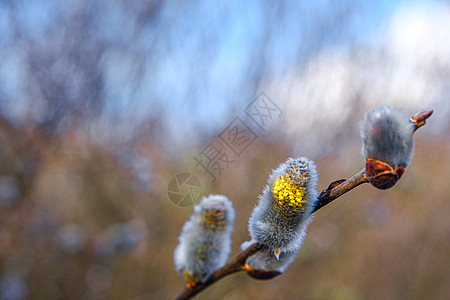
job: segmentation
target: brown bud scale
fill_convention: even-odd
[[[366,163],[366,177],[369,182],[375,187],[381,189],[387,189],[393,187],[401,177],[404,171],[404,167],[398,167],[394,169],[392,166],[385,162],[375,159],[371,158],[367,158]]]

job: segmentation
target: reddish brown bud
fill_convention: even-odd
[[[410,120],[415,126],[415,130],[424,125],[425,125],[426,121],[426,119],[430,117],[433,112],[433,110],[423,110],[416,113],[412,116],[411,116]]]
[[[397,182],[400,178],[404,172],[404,168],[400,166],[394,169],[392,166],[385,162],[375,159],[367,158],[366,163],[366,177],[369,182],[370,183],[377,188],[382,189],[387,189],[393,187]]]

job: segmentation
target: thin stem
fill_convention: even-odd
[[[368,182],[366,178],[365,168],[359,172],[351,177],[350,179],[343,181],[336,181],[330,184],[330,185],[327,189],[323,190],[321,194],[319,195],[317,203],[315,207],[314,212],[318,210],[344,194],[349,191],[361,184]],[[333,186],[333,183],[337,183],[335,182],[341,183],[336,186]]]

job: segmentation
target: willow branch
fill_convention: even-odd
[[[246,250],[241,252],[231,260],[222,268],[213,273],[205,282],[194,284],[186,284],[184,290],[175,298],[178,300],[189,299],[219,280],[234,273],[242,271],[247,258],[260,250],[263,246],[259,244],[255,243]],[[320,194],[315,210],[316,211],[362,183],[367,182],[365,176],[365,171],[364,169],[347,180],[339,180],[334,182]]]
[[[339,197],[356,187],[364,183],[368,182],[366,178],[365,168],[359,172],[348,179],[338,180],[331,183],[328,188],[323,190],[319,196],[314,211],[315,212]]]
[[[180,300],[189,299],[219,280],[229,275],[237,272],[244,271],[244,267],[246,259],[262,249],[263,245],[255,243],[246,250],[241,252],[231,260],[222,268],[213,273],[205,282],[192,284],[191,283],[187,283],[184,289],[176,298],[176,300]],[[333,182],[325,189],[321,193],[318,198],[314,211],[315,212],[354,188],[364,183],[368,182],[366,178],[366,173],[365,168],[348,179],[337,180]],[[425,120],[433,114],[433,110],[422,110],[411,116],[410,121],[415,124],[414,131],[426,124]]]

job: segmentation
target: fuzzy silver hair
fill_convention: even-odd
[[[179,243],[174,252],[174,263],[177,271],[185,276],[187,280],[197,282],[202,282],[212,273],[225,265],[230,253],[231,247],[231,236],[233,229],[233,224],[235,217],[235,213],[231,201],[226,197],[222,195],[210,195],[203,198],[193,209],[193,213],[191,217],[185,224],[179,237]]]
[[[361,152],[364,159],[371,158],[379,160],[388,163],[393,167],[406,167],[409,163],[412,155],[414,143],[413,139],[414,125],[404,111],[399,109],[394,109],[387,106],[381,106],[373,109],[366,113],[364,120],[361,124],[360,131],[363,142]]]
[[[313,217],[311,215],[317,199],[318,195],[316,188],[318,176],[314,162],[304,157],[294,159],[290,158],[273,170],[269,177],[268,182],[259,198],[257,206],[255,207],[249,220],[249,229],[250,235],[253,240],[270,248],[277,254],[284,252],[294,252],[301,248],[306,232],[307,227]],[[293,202],[281,202],[277,195],[273,193],[273,186],[281,178],[286,175],[293,189],[297,189],[302,191],[300,198]],[[295,206],[300,201],[302,207]],[[281,190],[281,196],[286,191],[283,190]],[[294,207],[288,206],[294,202]]]
[[[246,264],[253,269],[257,271],[273,272],[274,271],[281,273],[283,273],[294,260],[299,250],[299,249],[293,252],[281,252],[278,258],[274,255],[272,250],[266,247],[249,257],[246,261]]]

